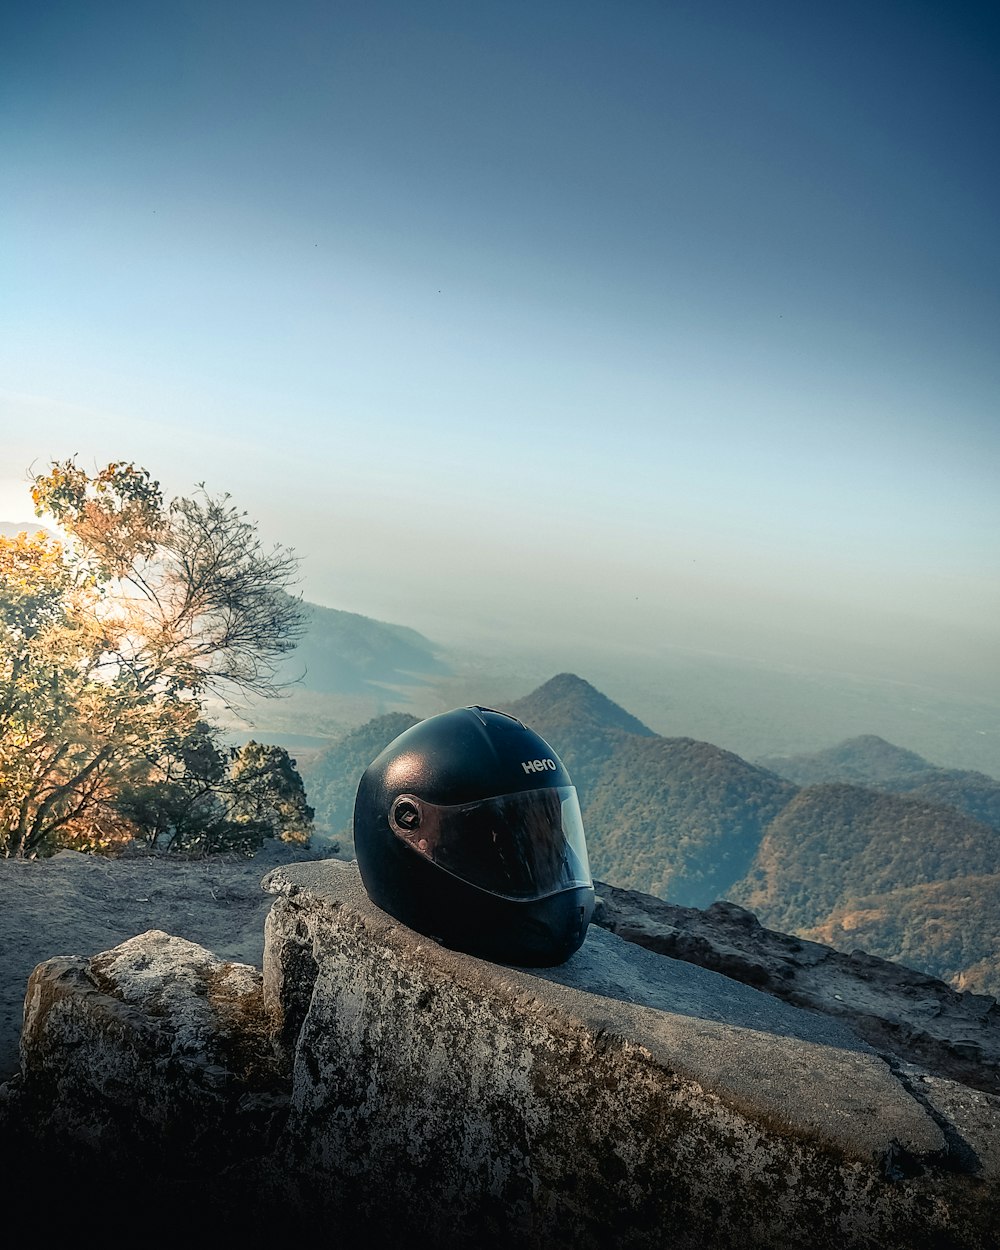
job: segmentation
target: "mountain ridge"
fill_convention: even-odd
[[[916,752],[898,747],[875,734],[863,734],[844,740],[829,748],[795,755],[763,757],[757,762],[800,785],[837,780],[866,784],[907,773],[922,772],[933,766]]]
[[[862,735],[842,742],[824,750],[792,756],[762,758],[758,762],[799,785],[838,783],[856,784],[882,792],[913,796],[952,806],[1000,831],[1000,782],[982,771],[939,767],[914,752],[896,746],[875,735]]]
[[[430,676],[444,674],[449,671],[436,645],[415,629],[304,601],[305,631],[295,651],[283,662],[279,676],[281,680],[298,682],[304,690],[324,694],[336,693],[353,694],[370,688],[397,684],[414,684]]]
[[[582,678],[573,673],[560,673],[520,699],[506,703],[499,709],[515,716],[549,741],[568,769],[584,802],[613,752],[630,738],[657,738],[657,734]]]
[[[21,533],[26,533],[30,537],[41,531],[48,537],[56,537],[55,533],[39,521],[16,522],[0,521],[0,535],[9,538],[15,538]]]

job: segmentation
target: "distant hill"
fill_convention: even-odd
[[[595,875],[614,884],[658,895],[680,905],[703,907],[728,893],[750,868],[766,827],[796,793],[794,785],[714,745],[685,738],[655,738],[624,741],[609,757],[584,808],[587,837]]]
[[[823,941],[848,952],[859,947],[980,992],[999,993],[1000,833],[988,823],[939,798],[953,786],[964,803],[977,793],[984,810],[992,813],[993,783],[982,774],[956,774],[879,739],[852,739],[832,762],[866,777],[868,786],[836,781],[802,785],[717,746],[688,737],[661,737],[577,675],[561,673],[520,700],[501,706],[540,733],[566,763],[580,793],[593,871],[600,880],[699,908],[725,897],[752,909],[768,927]],[[349,851],[354,798],[361,772],[387,743],[416,719],[396,712],[373,719],[299,765],[318,819]],[[913,789],[905,794],[874,789],[888,783]],[[822,767],[831,768],[831,753],[823,752]]]
[[[759,848],[753,870],[729,897],[767,918],[767,923],[782,929],[814,927],[848,899],[960,876],[991,874],[1000,862],[1000,837],[994,829],[946,805],[842,784],[821,784],[801,789],[771,822]]]
[[[585,680],[572,673],[561,673],[543,684],[530,694],[506,707],[532,728],[544,721],[546,725],[573,732],[584,727],[597,732],[615,730],[647,737],[656,737],[653,731]]]
[[[411,685],[448,672],[448,667],[431,641],[413,629],[306,602],[304,606],[306,630],[298,647],[283,664],[280,676],[284,680],[299,679],[304,690],[325,694],[344,694],[362,692],[374,686]]]
[[[455,681],[451,657],[417,630],[352,613],[305,602],[305,633],[298,645],[280,664],[276,676],[282,687],[280,698],[251,700],[235,714],[221,702],[211,707],[212,714],[234,741],[250,737],[289,744],[302,753],[340,740],[348,730],[384,713],[409,709],[439,700],[439,689]]]
[[[825,750],[788,756],[766,757],[758,761],[763,766],[800,785],[837,781],[870,786],[909,774],[922,773],[933,766],[916,753],[896,746],[875,735],[860,735]]]
[[[766,758],[758,762],[800,785],[830,782],[847,782],[890,793],[905,794],[952,806],[1000,831],[1000,782],[981,772],[937,767],[915,753],[898,747],[877,736],[867,735],[850,739],[824,751],[792,756]]]
[[[995,922],[1000,913],[1000,872],[978,876],[960,876],[853,898],[835,907],[821,923],[799,930],[801,936],[847,951],[858,949],[917,968],[952,983],[959,990],[1000,995],[1000,926]]]
[[[886,788],[896,792],[926,799],[933,802],[952,806],[1000,831],[1000,783],[985,774],[973,771],[932,768],[925,772],[887,783]]]
[[[524,698],[504,707],[547,738],[567,766],[580,794],[593,870],[598,877],[623,887],[639,889],[684,905],[703,906],[719,897],[748,870],[766,823],[795,792],[795,786],[725,750],[688,738],[662,738],[577,675],[563,673],[555,677]]]
[[[629,737],[656,738],[654,732],[583,679],[571,673],[563,673],[554,677],[520,700],[505,704],[500,709],[516,716],[552,745],[572,776],[585,804],[609,758]]]
[[[0,535],[7,537],[15,537],[20,533],[25,532],[31,536],[41,530],[51,537],[55,536],[52,531],[36,520],[32,521],[14,522],[0,521]]]

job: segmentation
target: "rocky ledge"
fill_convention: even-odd
[[[12,1150],[4,1168],[82,1177],[80,1200],[93,1199],[95,1175],[112,1177],[117,1205],[101,1209],[102,1227],[119,1211],[157,1231],[238,1235],[246,1242],[335,1230],[337,1237],[437,1247],[694,1247],[995,1250],[1000,1226],[1000,1099],[918,1065],[880,1052],[841,1019],[802,1008],[696,963],[669,958],[594,925],[582,949],[562,968],[529,971],[499,966],[448,950],[398,924],[368,901],[354,865],[328,861],[279,867],[263,883],[276,897],[267,918],[263,975],[155,931],[89,960],[52,959],[36,969],[29,984],[20,1076],[0,1090],[0,1115]],[[56,1212],[39,1201],[33,1231],[43,1233]]]
[[[821,944],[764,928],[750,911],[721,900],[703,910],[675,905],[645,894],[598,882],[595,922],[626,940],[658,953],[715,970],[794,1005],[838,1017],[884,1055],[921,1066],[931,1073],[992,1094],[1000,1094],[1000,1007],[993,996],[957,991],[939,979],[857,950],[845,955]]]

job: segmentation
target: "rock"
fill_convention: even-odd
[[[932,1073],[992,1094],[1000,1094],[1000,1008],[991,996],[957,991],[936,978],[860,951],[845,955],[827,946],[763,928],[752,913],[728,901],[718,901],[704,910],[678,906],[648,895],[598,882],[595,922],[627,940],[657,952],[705,967],[756,987],[784,1001],[845,1020],[854,1031],[891,1060],[918,1064]]]
[[[115,1210],[123,1215],[138,1206],[168,1207],[179,1202],[192,1211],[192,1196],[203,1191],[207,1168],[218,1192],[220,1175],[261,1152],[287,1111],[287,1075],[278,1063],[273,1024],[263,1003],[261,972],[248,966],[224,961],[194,943],[153,930],[92,958],[56,957],[38,966],[29,979],[21,1043],[21,1076],[0,1089],[0,1129],[5,1128],[5,1176],[14,1157],[21,1197],[33,1172],[60,1176],[62,1186],[99,1174],[117,1178]],[[59,1214],[40,1198],[41,1213]]]
[[[996,1160],[1000,1105],[979,1093],[960,1130],[910,1076],[898,1074],[841,1022],[793,1007],[698,966],[663,958],[594,927],[580,952],[561,968],[530,972],[493,965],[450,951],[396,923],[368,902],[354,866],[299,864],[272,872],[264,884],[280,895],[267,920],[264,991],[270,1005],[294,1021],[284,1035],[294,1054],[290,1115],[275,1155],[283,1200],[309,1220],[350,1228],[386,1243],[413,1238],[439,1246],[718,1247],[993,1246],[999,1211]]]

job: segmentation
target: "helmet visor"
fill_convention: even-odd
[[[504,898],[529,902],[577,886],[592,886],[592,881],[576,787],[568,786],[516,792],[457,806],[434,805],[407,793],[399,796],[390,809],[389,824],[395,835],[435,865],[470,884]]]

